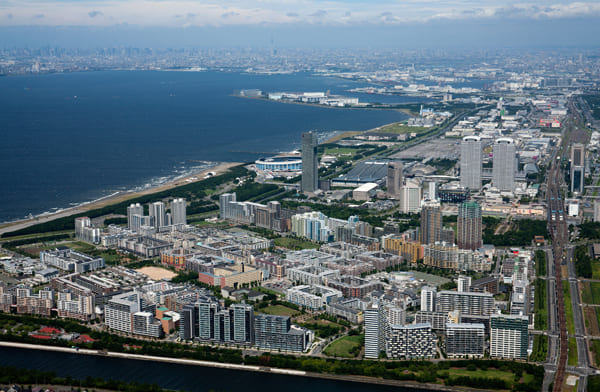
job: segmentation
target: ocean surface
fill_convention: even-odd
[[[269,92],[280,91],[323,91],[350,96],[358,96],[361,102],[416,102],[417,98],[352,94],[346,90],[366,85],[362,83],[305,74],[281,75],[256,75],[218,72],[108,71],[7,77],[0,79],[0,222],[10,221],[69,207],[123,191],[148,188],[205,167],[208,162],[248,162],[269,154],[299,148],[301,133],[310,130],[325,132],[369,129],[380,125],[406,119],[403,113],[393,110],[343,109],[326,108],[235,97],[233,91],[254,88]]]
[[[77,379],[83,379],[88,376],[142,383],[156,383],[162,388],[195,392],[206,392],[210,391],[223,392],[304,392],[308,391],[313,392],[428,392],[424,389],[398,387],[313,378],[253,372],[157,362],[83,355],[2,347],[0,351],[0,366],[6,366],[55,372],[60,377],[71,377]]]

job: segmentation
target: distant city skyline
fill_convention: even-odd
[[[0,3],[0,45],[5,47],[47,45],[87,47],[129,45],[146,47],[217,46],[342,47],[489,47],[594,47],[600,28],[596,22],[600,14],[600,3],[548,0],[524,2],[508,1],[500,5],[491,1],[424,1],[401,2],[382,0],[372,2],[359,0],[343,1],[290,0],[286,2],[247,0],[213,2],[184,0],[65,1],[5,0]]]

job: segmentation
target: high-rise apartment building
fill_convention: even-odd
[[[516,171],[516,147],[513,139],[507,138],[499,138],[494,142],[493,149],[493,159],[492,182],[494,187],[502,191],[508,191],[512,192],[514,189],[514,179]]]
[[[431,324],[411,324],[409,325],[389,325],[389,335],[386,341],[386,356],[389,358],[404,358],[408,359],[419,358],[431,358],[435,356],[436,351],[435,336],[432,332]]]
[[[128,207],[127,208],[127,218],[128,228],[131,230],[136,230],[140,228],[138,227],[134,227],[134,221],[133,217],[136,215],[139,216],[143,216],[144,211],[143,206],[139,203],[135,203],[137,204],[132,204]]]
[[[370,359],[377,359],[382,351],[385,351],[385,340],[386,334],[385,334],[387,323],[385,319],[385,312],[382,305],[378,304],[371,304],[364,312],[365,347],[365,358]]]
[[[460,292],[470,292],[471,282],[472,284],[472,278],[469,276],[463,275],[459,275],[458,279],[457,280],[457,291]]]
[[[407,180],[405,185],[402,186],[400,190],[400,194],[399,198],[400,202],[400,211],[403,213],[414,213],[418,212],[420,208],[421,198],[421,189],[420,185],[416,182],[411,180]]]
[[[461,357],[465,356],[472,357],[483,357],[484,353],[485,332],[485,328],[484,324],[476,323],[478,324],[462,323],[447,323],[445,330],[445,340],[446,354],[451,357]]]
[[[437,291],[435,287],[428,286],[424,286],[421,290],[421,311],[428,312],[432,312],[436,311],[436,291]]]
[[[458,310],[462,316],[463,315],[487,316],[491,314],[494,308],[494,299],[492,293],[478,293],[468,292],[446,291],[442,291],[438,293],[437,300],[437,311],[446,313]]]
[[[310,193],[315,192],[318,188],[318,159],[317,154],[318,138],[316,133],[310,132],[304,132],[301,137],[302,159],[302,172],[301,189],[303,193]]]
[[[403,185],[403,178],[402,176],[403,166],[402,162],[397,161],[388,163],[387,174],[387,191],[389,196],[396,199],[400,198],[401,189]]]
[[[459,206],[457,224],[457,244],[460,249],[465,249],[476,250],[482,246],[482,216],[481,207],[476,201],[464,202]]]
[[[187,224],[186,207],[186,200],[182,198],[177,198],[172,200],[171,204],[171,208],[172,224],[174,225],[183,224]]]
[[[165,204],[161,201],[150,204],[149,209],[149,215],[154,218],[154,225],[156,229],[160,229],[161,227],[165,226]]]
[[[424,245],[442,241],[442,216],[440,203],[433,201],[426,201],[423,205],[421,211],[420,243]]]
[[[526,360],[528,356],[527,354],[528,344],[528,317],[517,315],[504,315],[496,314],[490,317],[490,357],[509,359],[521,359]]]
[[[461,186],[473,190],[479,190],[481,187],[482,159],[482,147],[480,138],[476,136],[467,136],[463,138],[461,145],[460,172],[460,182]]]

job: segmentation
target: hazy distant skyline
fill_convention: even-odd
[[[121,42],[126,45],[177,46],[183,41],[190,41],[200,46],[214,45],[252,45],[311,46],[311,40],[317,38],[316,46],[346,46],[353,44],[380,46],[402,46],[400,41],[410,38],[406,45],[442,46],[451,44],[482,46],[486,44],[512,46],[596,46],[599,29],[600,2],[542,0],[525,2],[512,0],[500,2],[489,0],[402,0],[351,0],[341,1],[293,0],[239,0],[209,1],[177,0],[0,0],[0,45],[31,45],[106,46],[113,42]],[[70,33],[81,37],[70,37]],[[486,43],[482,39],[493,39]]]

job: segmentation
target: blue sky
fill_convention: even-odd
[[[213,35],[214,41],[232,45],[248,45],[247,40],[260,45],[266,35],[274,36],[280,45],[310,44],[310,40],[298,37],[308,35],[319,40],[315,45],[338,45],[359,41],[363,46],[374,40],[381,40],[388,45],[409,37],[412,43],[425,42],[435,47],[437,39],[442,46],[449,42],[462,42],[466,45],[483,45],[485,36],[492,36],[494,45],[524,44],[556,46],[595,46],[599,31],[600,1],[521,0],[496,1],[488,0],[372,0],[321,1],[313,0],[104,0],[0,0],[0,43],[5,44],[13,37],[15,44],[24,41],[78,40],[68,35],[76,32],[99,44],[109,36],[111,40],[129,40],[138,34],[140,39],[161,42],[172,39],[174,44],[192,34],[200,46],[210,42],[208,35]]]

